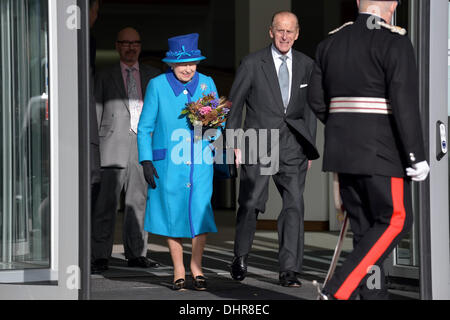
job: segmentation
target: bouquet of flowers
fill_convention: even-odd
[[[217,98],[214,92],[204,96],[195,102],[187,103],[181,114],[187,116],[191,123],[195,128],[200,126],[206,129],[217,129],[221,127],[225,123],[227,116],[230,111],[232,103],[225,98],[226,97]]]

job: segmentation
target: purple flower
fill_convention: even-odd
[[[211,103],[212,108],[215,109],[219,106],[220,102],[219,99],[214,99],[216,100],[212,100]]]

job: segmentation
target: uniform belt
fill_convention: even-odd
[[[392,110],[389,101],[383,98],[352,97],[336,97],[331,100],[330,109],[329,113],[357,113],[376,114],[380,114],[387,115],[392,114]]]

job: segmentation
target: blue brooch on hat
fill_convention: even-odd
[[[202,56],[200,50],[198,50],[198,44],[199,34],[194,33],[192,34],[184,35],[175,37],[168,39],[169,50],[166,54],[166,57],[161,61],[168,63],[182,63],[187,62],[200,61],[206,59],[206,57]]]

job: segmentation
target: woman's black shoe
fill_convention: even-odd
[[[198,276],[194,278],[193,279],[193,283],[194,289],[199,291],[203,291],[207,289],[207,285],[206,278],[203,276]]]
[[[179,279],[177,280],[173,283],[172,290],[177,291],[184,291],[185,287],[185,279]]]

